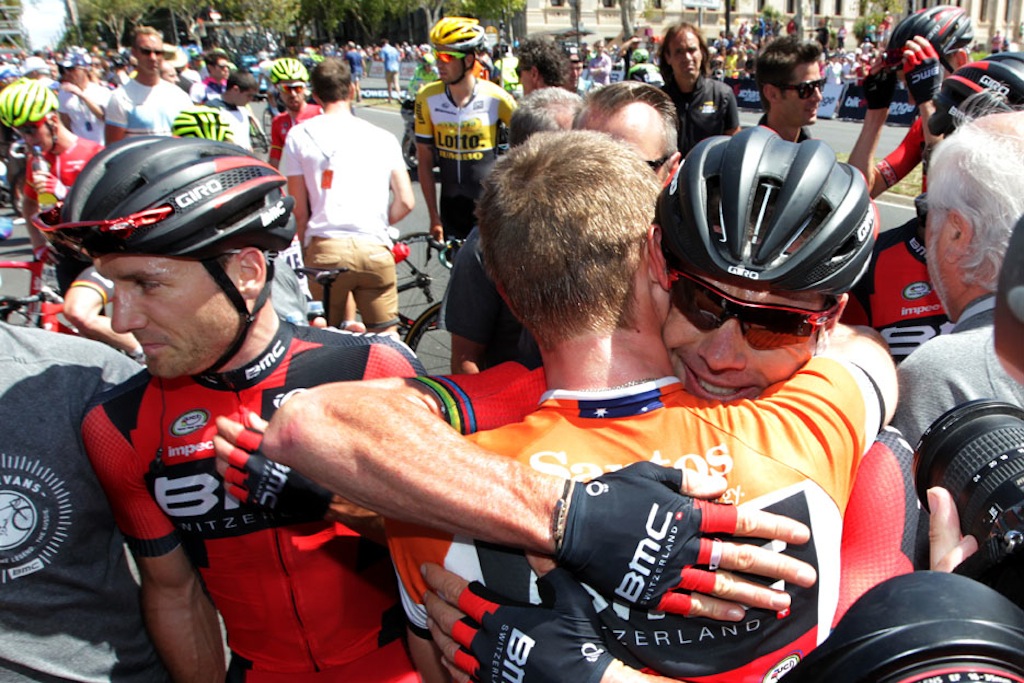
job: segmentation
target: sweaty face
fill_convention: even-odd
[[[818,106],[823,97],[820,89],[816,89],[807,99],[800,99],[798,92],[794,90],[782,90],[780,98],[772,102],[771,109],[771,116],[782,125],[795,128],[811,125],[816,122]],[[793,85],[808,81],[815,81],[821,78],[820,66],[816,63],[800,64],[794,70],[793,78],[789,82]]]
[[[153,376],[169,378],[201,373],[213,365],[231,344],[240,324],[238,314],[223,292],[198,261],[143,255],[108,255],[96,259],[97,270],[115,283],[112,324],[115,331],[133,333],[144,350],[148,369]]]
[[[745,339],[738,319],[730,318],[717,329],[703,331],[694,326],[684,314],[673,305],[663,328],[663,340],[669,352],[675,373],[683,382],[687,392],[700,398],[718,401],[730,401],[756,398],[769,386],[792,377],[811,357],[815,350],[817,335],[813,335],[804,342],[772,350],[753,349]],[[708,283],[737,299],[760,304],[775,304],[812,310],[821,309],[825,304],[824,297],[818,296],[797,298],[743,289],[705,277]]]
[[[684,30],[677,33],[669,43],[666,50],[666,58],[673,71],[674,78],[688,82],[695,81],[700,74],[703,56],[699,48],[699,42],[697,38],[691,31]]]

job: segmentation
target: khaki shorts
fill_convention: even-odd
[[[344,319],[344,310],[348,294],[352,293],[359,313],[368,331],[375,331],[394,326],[398,323],[398,295],[396,285],[396,271],[394,258],[389,248],[382,244],[367,239],[345,238],[333,239],[313,238],[304,251],[304,262],[307,267],[326,269],[348,268],[348,272],[340,274],[331,287],[330,296],[330,309],[327,313],[328,325],[339,326]],[[309,277],[309,288],[314,299],[323,301],[323,288]]]
[[[388,71],[385,73],[386,77],[386,83],[389,89],[389,91],[393,85],[395,90],[400,90],[399,81],[399,71]]]

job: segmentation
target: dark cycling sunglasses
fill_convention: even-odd
[[[174,214],[174,209],[169,205],[141,211],[124,217],[104,220],[61,223],[61,215],[62,203],[58,202],[55,207],[32,217],[32,224],[54,241],[58,242],[80,253],[88,255],[92,252],[99,254],[121,252],[127,250],[127,241],[138,228],[158,223]]]
[[[163,55],[163,49],[152,49],[140,47],[134,48],[139,52],[144,55],[152,56],[159,55]]]
[[[711,331],[719,328],[731,318],[736,319],[748,344],[755,350],[771,350],[804,343],[820,328],[836,317],[839,311],[839,300],[832,300],[826,310],[814,311],[778,305],[756,304],[736,299],[708,284],[679,271],[672,270],[670,274],[674,280],[671,289],[672,304],[700,331]]]
[[[291,93],[297,93],[306,91],[306,86],[303,84],[293,84],[289,85],[280,85],[281,90]]]
[[[807,99],[811,97],[817,89],[819,92],[825,85],[827,81],[823,78],[818,80],[806,81],[796,84],[775,84],[780,90],[795,90],[800,99]]]

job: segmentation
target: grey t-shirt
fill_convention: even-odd
[[[102,344],[51,332],[0,324],[0,636],[0,681],[162,682],[169,679],[146,634],[139,605],[138,587],[131,574],[122,541],[103,491],[92,470],[79,433],[87,407],[97,394],[137,373],[141,366]]]

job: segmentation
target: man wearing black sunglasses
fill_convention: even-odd
[[[136,75],[112,94],[106,113],[105,138],[106,144],[110,145],[129,136],[148,135],[170,135],[174,118],[183,110],[192,106],[192,99],[177,86],[163,79],[161,73],[163,61],[163,36],[158,30],[147,26],[138,26],[134,32],[132,44],[132,54],[136,61]]]
[[[505,422],[518,407],[529,413],[544,387],[563,390],[544,397],[540,410],[520,426],[480,436],[480,442],[504,452],[518,433],[529,446],[516,455],[538,472],[585,480],[615,468],[588,431],[607,434],[676,410],[686,437],[672,437],[668,424],[645,431],[640,425],[616,442],[619,449],[657,439],[617,465],[639,459],[677,466],[695,478],[700,473],[723,474],[728,481],[724,502],[747,502],[812,523],[816,540],[782,553],[816,563],[820,582],[814,590],[795,576],[779,604],[759,602],[746,611],[708,597],[708,591],[744,602],[743,589],[726,595],[713,541],[707,558],[684,562],[681,593],[663,594],[681,578],[676,568],[655,575],[643,601],[629,588],[639,579],[624,568],[649,556],[674,563],[684,544],[669,551],[646,535],[620,546],[638,511],[648,520],[654,492],[637,493],[638,509],[616,507],[620,476],[603,477],[567,497],[570,516],[579,506],[609,511],[609,523],[575,521],[564,528],[576,534],[595,528],[603,540],[592,567],[558,544],[562,516],[555,514],[551,533],[520,529],[512,541],[550,553],[610,599],[593,618],[621,639],[603,642],[557,631],[535,640],[526,675],[548,667],[559,680],[582,680],[610,665],[604,646],[631,665],[689,679],[713,674],[760,679],[780,670],[794,651],[809,651],[830,628],[839,584],[839,529],[863,450],[894,403],[894,372],[886,351],[876,338],[834,333],[832,341],[858,344],[861,369],[812,355],[826,345],[826,334],[870,251],[875,215],[860,175],[837,163],[825,144],[791,145],[759,127],[730,138],[714,138],[698,145],[659,200],[660,225],[635,234],[646,243],[631,287],[616,288],[602,270],[629,263],[637,255],[591,244],[588,230],[602,237],[635,223],[618,215],[618,204],[642,203],[643,191],[609,187],[607,166],[616,160],[615,180],[644,176],[622,151],[575,153],[573,159],[597,159],[603,170],[569,180],[559,155],[582,149],[574,138],[535,137],[498,168],[481,202],[481,231],[486,259],[514,308],[535,331],[545,358],[545,376],[500,367],[469,380],[427,380],[465,431]],[[491,537],[508,522],[493,519],[524,475],[474,460],[482,453],[411,413],[399,390],[359,387],[360,401],[343,398],[354,386],[307,393],[283,409],[262,443],[265,452],[316,472],[316,478],[397,516]],[[697,306],[670,315],[669,325],[686,326],[710,348],[736,347],[720,368],[689,363],[677,344],[667,351],[659,336],[676,276],[702,288]],[[501,615],[459,630],[460,655],[444,633],[431,629],[445,656],[481,680],[491,680],[489,663],[503,661],[487,629],[503,621]],[[409,485],[378,498],[366,465],[381,458],[364,450],[370,441],[375,449],[404,455],[395,465]],[[420,561],[455,561],[443,550],[428,557],[400,543],[393,551],[410,596],[423,600]],[[474,574],[490,588],[533,585],[511,554],[499,562],[480,561]],[[566,433],[556,445],[546,442],[563,427],[526,437],[533,421],[553,419],[562,410],[562,419],[581,431],[575,444]],[[591,187],[601,187],[587,204],[553,196],[541,187]],[[538,498],[526,494],[516,500],[516,523],[531,528]],[[592,280],[597,295],[618,303],[610,307],[573,290]],[[743,623],[728,626],[676,615],[700,613]],[[785,189],[747,203],[768,182],[785,182]],[[509,185],[530,187],[531,203],[516,202]],[[779,180],[777,168],[823,169]],[[517,265],[507,251],[507,231],[518,235]],[[405,434],[429,435],[430,449],[418,448]],[[481,588],[473,588],[460,603],[480,605]],[[833,440],[840,422],[860,436]],[[444,481],[439,480],[434,453],[445,452]],[[234,440],[239,429],[221,421],[221,434]],[[723,206],[727,236],[714,234]],[[527,601],[531,596],[514,587],[506,596]],[[352,438],[337,435],[335,420],[345,423]],[[718,165],[740,168],[727,182]],[[224,440],[217,445],[222,459],[233,451]],[[513,627],[533,639],[526,624],[512,622]],[[764,249],[744,235],[764,236]],[[460,507],[456,522],[444,516]],[[647,524],[659,541],[660,526]],[[647,615],[655,605],[666,614]],[[580,320],[593,309],[594,321]]]
[[[825,85],[820,69],[821,47],[817,42],[801,40],[794,35],[780,38],[773,41],[758,54],[756,68],[756,80],[765,112],[757,124],[770,128],[785,140],[799,142],[811,138],[808,127],[816,122],[818,106],[822,100],[822,91]]]

